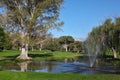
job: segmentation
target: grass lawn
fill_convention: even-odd
[[[5,50],[1,52],[0,53],[0,59],[7,58],[15,58],[18,54],[19,56],[20,51],[12,50]]]
[[[67,58],[72,58],[80,56],[83,56],[83,54],[78,53],[66,52],[62,52],[58,51],[52,52],[47,50],[37,51],[39,50],[35,51],[29,51],[29,56],[33,58],[33,60],[59,60]],[[20,51],[12,50],[5,50],[1,52],[0,53],[0,59],[15,59],[20,53]]]
[[[42,73],[28,72],[14,72],[0,71],[0,80],[120,80],[120,75],[117,75],[105,74],[106,75],[102,74],[92,75],[88,75],[74,74],[66,74],[62,73],[64,74],[58,73]]]

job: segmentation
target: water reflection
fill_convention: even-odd
[[[64,61],[65,63],[70,62],[78,62],[79,61],[78,57],[73,57],[75,58],[65,58]]]
[[[67,58],[62,61],[28,61],[16,63],[11,61],[11,62],[6,63],[2,64],[1,63],[2,63],[4,62],[0,62],[0,71],[1,70],[19,71],[24,72],[28,71],[29,72],[50,72],[65,73],[72,73],[87,74],[105,73],[119,73],[120,75],[120,61],[117,61],[113,62],[115,61],[110,62],[108,59],[108,61],[96,59],[95,63],[95,67],[94,68],[90,68],[88,63],[87,60],[88,58],[85,59],[81,58],[83,59],[77,58],[70,58],[72,59]]]
[[[34,61],[30,63],[28,67],[29,71],[40,72],[51,72],[52,71],[54,66],[55,66],[54,62],[50,61]]]
[[[25,62],[21,62],[17,63],[20,67],[21,72],[26,72],[28,68],[28,64],[32,61],[23,61]]]

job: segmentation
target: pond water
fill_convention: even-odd
[[[7,62],[0,61],[0,69],[1,71],[4,70],[19,72],[19,71],[24,72],[50,72],[65,73],[70,73],[85,74],[102,74],[100,73],[109,74],[107,73],[112,74],[120,74],[120,61],[110,62],[109,60],[107,61],[101,61],[103,60],[99,61],[99,60],[97,61],[96,59],[96,63],[93,68],[90,68],[88,62],[84,60],[70,60],[66,59],[63,61],[32,61],[20,62],[18,63],[17,61],[17,63],[13,61],[8,62],[6,61]]]

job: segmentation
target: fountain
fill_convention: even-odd
[[[94,40],[94,38],[92,38],[86,41],[86,46],[85,44],[86,48],[86,51],[88,55],[89,59],[89,67],[92,67],[90,68],[94,67],[96,59],[98,55],[98,53],[99,53],[102,46],[102,44],[97,42],[97,41]]]

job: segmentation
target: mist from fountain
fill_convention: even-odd
[[[97,41],[94,40],[94,38],[92,39],[90,39],[87,41],[85,47],[86,45],[86,51],[88,55],[89,59],[89,67],[92,67],[90,68],[94,67],[95,63],[97,57],[100,52],[101,46],[102,44],[97,42]]]

